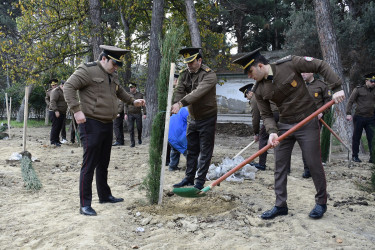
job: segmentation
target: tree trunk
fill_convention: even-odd
[[[190,33],[191,37],[192,46],[195,47],[200,47],[202,46],[200,33],[197,21],[195,8],[194,5],[194,0],[185,0],[186,9],[187,15],[187,19]]]
[[[331,8],[329,0],[314,0],[314,4],[316,19],[316,24],[323,57],[324,60],[328,62],[333,69],[343,81],[342,87],[345,93],[346,97],[349,98],[349,87],[345,79],[343,72],[342,64],[340,59],[336,35],[333,26],[333,22],[330,13]],[[336,127],[340,136],[345,142],[348,145],[350,145],[353,128],[352,127],[352,123],[347,122],[345,118],[346,116],[346,107],[347,99],[343,102],[335,105]]]
[[[121,9],[120,10],[121,20],[124,27],[125,43],[126,49],[131,49],[131,43],[130,24],[129,19],[125,18],[125,17]],[[132,76],[131,71],[131,55],[130,53],[126,53],[125,56],[125,73],[124,77],[125,83],[126,85],[128,83]]]
[[[161,57],[159,41],[161,37],[162,31],[162,27],[164,15],[164,0],[154,0],[153,5],[151,25],[150,44],[149,56],[148,63],[148,75],[146,85],[145,87],[147,95],[146,96],[146,101],[147,117],[144,122],[143,131],[143,136],[149,136],[153,119],[159,110],[158,109],[158,100],[156,80],[157,80],[159,74]]]
[[[101,28],[101,10],[100,1],[98,0],[89,0],[89,4],[90,8],[89,9],[90,19],[92,23],[92,27],[91,31],[92,39],[93,59],[97,60],[101,52],[101,50],[99,47],[99,45],[103,44],[103,40]]]
[[[242,31],[243,25],[243,16],[239,16],[238,18],[235,18],[234,28],[235,30],[235,34],[237,41],[238,50],[237,53],[241,53],[243,52],[244,44],[244,38],[243,40],[244,35]]]

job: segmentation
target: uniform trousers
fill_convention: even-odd
[[[364,128],[365,130],[367,139],[369,147],[370,153],[371,155],[372,149],[372,139],[374,135],[375,123],[375,117],[366,117],[355,115],[354,116],[353,121],[354,125],[354,129],[352,139],[352,156],[354,157],[358,157],[360,141],[362,134]]]
[[[186,178],[189,182],[193,182],[197,172],[196,182],[194,182],[204,185],[211,160],[214,148],[215,133],[216,127],[217,115],[203,120],[193,120],[189,115],[187,121],[187,153],[186,158],[187,164],[186,173],[185,171]]]
[[[108,176],[108,166],[110,161],[110,157],[112,145],[113,133],[113,122],[105,123],[92,119],[86,117],[86,122],[79,125],[80,138],[83,146],[83,158],[82,167],[80,173],[79,191],[80,195],[80,204],[82,207],[87,206],[91,206],[92,196],[92,183],[95,169],[96,171],[96,183],[99,200],[105,200],[112,194],[107,182]]]
[[[275,174],[274,172],[275,182],[276,206],[285,207],[287,206],[287,183],[288,169],[290,169],[292,151],[295,143],[297,141],[302,151],[302,154],[310,171],[314,185],[316,190],[315,201],[318,204],[323,205],[327,202],[326,179],[324,170],[322,165],[320,151],[320,130],[317,118],[315,118],[299,129],[285,139],[281,141],[279,145],[275,148]],[[287,124],[278,122],[279,136],[297,124]]]
[[[124,145],[124,132],[123,125],[124,117],[124,113],[121,113],[114,121],[113,127],[115,136],[116,138],[116,142],[121,143],[119,144]]]
[[[66,139],[66,115],[62,123],[62,127],[59,133],[61,134],[61,138],[64,139]],[[49,115],[48,113],[49,119],[52,122],[54,116],[55,116],[54,114],[55,112],[51,110],[49,110]]]
[[[266,146],[268,143],[269,135],[266,131],[266,129],[264,125],[262,125],[259,132],[259,150]],[[259,156],[259,165],[264,166],[266,166],[267,156],[267,151],[265,152]]]
[[[134,136],[134,123],[136,123],[136,125],[138,133],[138,140],[141,140],[142,138],[142,114],[128,114],[128,130],[130,134],[130,139],[132,144],[134,144],[135,141]]]
[[[57,118],[54,111],[50,111],[50,112],[52,123],[51,131],[50,136],[50,140],[51,144],[58,143],[60,143],[59,136],[60,133],[63,127],[63,124],[66,116],[67,115],[60,112],[60,116],[58,117]]]

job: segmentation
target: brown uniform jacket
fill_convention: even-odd
[[[197,120],[201,120],[209,118],[217,115],[216,89],[217,79],[216,73],[213,72],[210,68],[203,64],[202,64],[196,73],[190,73],[187,68],[181,71],[178,80],[178,84],[174,91],[174,103],[181,102],[183,106],[188,106],[189,114],[192,119]]]
[[[146,108],[144,107],[135,107],[134,105],[130,104],[125,104],[125,109],[124,107],[125,113],[126,114],[142,114],[146,115]],[[135,99],[143,99],[143,94],[139,92],[134,93],[136,94],[129,93],[127,93]]]
[[[120,114],[124,113],[124,106],[125,106],[123,102],[119,99],[118,100],[118,111],[117,109],[118,114]]]
[[[116,72],[109,74],[104,70],[99,61],[81,64],[77,69],[64,84],[64,95],[70,109],[75,113],[81,110],[85,115],[85,116],[105,123],[113,121],[117,116],[118,107],[117,98],[129,104],[135,101],[119,84],[118,76]],[[79,101],[76,94],[76,93],[79,89]]]
[[[306,82],[306,84],[310,94],[313,98],[318,109],[319,108],[323,106],[323,105],[327,103],[332,99],[331,92],[328,87],[327,84],[322,81],[318,79],[314,79],[311,83]],[[330,110],[328,109],[322,113],[326,113]]]
[[[268,134],[275,133],[278,131],[270,105],[270,100],[276,104],[280,114],[280,122],[290,124],[297,123],[301,121],[316,110],[316,106],[311,96],[308,91],[305,83],[301,75],[304,72],[309,72],[318,73],[324,77],[329,84],[329,88],[336,92],[341,90],[342,81],[334,72],[326,62],[316,59],[308,57],[288,56],[278,61],[274,64],[270,64],[273,72],[273,80],[263,79],[256,83],[255,95],[257,100],[259,109]]]
[[[261,117],[259,109],[257,105],[256,97],[254,95],[250,100],[251,109],[252,117],[252,123],[254,134],[258,135],[260,130],[260,123]],[[279,118],[277,117],[279,116],[278,111],[276,105],[272,102],[270,102],[272,111],[274,115],[275,120],[278,121]]]
[[[356,104],[355,115],[366,117],[371,117],[375,115],[375,88],[369,88],[365,85],[361,85],[354,88],[347,104],[346,111],[347,115],[351,115],[352,113],[352,107],[354,103]]]
[[[50,97],[51,91],[54,89],[50,88],[46,91],[45,102],[46,102],[48,109],[50,105]]]
[[[57,111],[59,111],[61,113],[66,114],[67,109],[68,107],[64,97],[64,94],[60,87],[57,87],[51,91],[50,96],[50,104],[49,109],[56,112]]]

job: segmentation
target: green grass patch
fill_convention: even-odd
[[[27,121],[27,127],[45,127],[45,121],[43,120],[37,120],[31,119]],[[24,123],[22,122],[18,122],[15,120],[11,120],[11,122],[10,123],[12,128],[23,128]],[[0,120],[0,124],[3,123],[7,123],[7,120]],[[49,124],[48,127],[50,124],[49,122]]]

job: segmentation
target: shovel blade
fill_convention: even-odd
[[[172,192],[179,196],[189,198],[197,198],[206,196],[206,193],[202,192],[203,191],[196,188],[192,187],[187,187],[189,188],[174,188]]]

